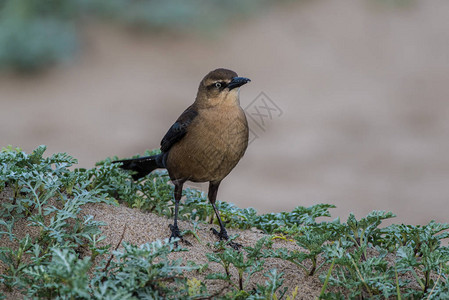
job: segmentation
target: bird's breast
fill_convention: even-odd
[[[195,181],[215,181],[222,180],[235,166],[243,155],[248,145],[248,127],[246,117],[243,111],[238,105],[234,107],[199,109],[198,115],[190,125],[185,136],[181,141],[174,145],[170,151],[168,161],[168,169],[172,178],[181,179],[179,178]]]

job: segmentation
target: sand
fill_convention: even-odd
[[[169,227],[173,220],[153,214],[130,208],[123,205],[114,205],[102,203],[89,204],[83,205],[80,217],[89,215],[93,216],[95,220],[104,222],[105,226],[101,226],[102,234],[105,238],[99,245],[109,245],[113,248],[122,249],[120,242],[126,242],[138,245],[168,238],[170,234]],[[174,252],[169,254],[169,259],[182,259],[183,263],[190,261],[200,264],[208,264],[208,268],[200,273],[195,271],[183,273],[188,278],[194,277],[205,283],[210,294],[225,294],[231,286],[221,281],[205,279],[205,275],[216,272],[223,273],[224,271],[221,265],[213,262],[209,262],[205,254],[216,251],[213,245],[218,239],[211,233],[210,228],[220,229],[215,225],[199,223],[195,230],[200,240],[189,234],[184,237],[191,245],[179,244],[188,251]],[[245,289],[249,291],[258,284],[264,285],[267,278],[263,276],[268,270],[276,268],[279,273],[284,273],[284,282],[282,288],[288,287],[287,295],[289,295],[297,288],[298,295],[297,299],[314,299],[320,294],[323,284],[319,279],[319,275],[329,269],[329,265],[324,265],[322,269],[310,277],[305,271],[294,264],[286,261],[274,258],[266,258],[264,266],[264,270],[254,275]],[[234,241],[248,247],[254,247],[257,241],[267,236],[258,229],[242,230],[228,228],[229,235],[239,235]],[[24,217],[16,221],[13,232],[19,240],[29,234],[32,239],[38,237],[40,232],[38,228],[29,226],[29,222]],[[286,248],[291,251],[305,251],[294,242],[282,239],[274,239],[273,248]],[[402,274],[399,278],[413,282],[408,286],[416,289],[420,288],[411,274]],[[3,290],[7,300],[23,299],[22,295],[16,291],[10,292]],[[17,248],[17,243],[3,237],[0,241],[0,247]],[[10,189],[6,188],[0,195],[0,202],[10,201],[12,194]],[[179,221],[180,230],[194,230],[194,225],[189,221]],[[60,201],[51,198],[45,206],[61,206]],[[230,272],[234,282],[237,282],[237,270],[231,266]],[[377,256],[377,249],[367,249],[368,257]],[[385,259],[392,265],[395,260],[395,256],[389,253]],[[110,255],[97,257],[94,262],[93,267],[102,259],[109,259]],[[327,292],[337,292],[340,288],[328,285]],[[87,248],[77,252],[82,256],[90,254]],[[0,261],[0,272],[4,272],[6,266]],[[306,267],[310,269],[311,263],[307,260],[303,262]],[[318,265],[324,260],[319,256]],[[436,273],[431,276],[436,281]],[[46,217],[47,222],[51,215]]]
[[[442,222],[448,222],[449,162],[447,155],[449,148],[449,56],[449,2],[438,0],[420,1],[324,0],[287,2],[246,18],[242,17],[220,31],[206,36],[197,33],[169,34],[135,34],[114,24],[87,22],[81,27],[82,49],[74,61],[31,76],[0,74],[0,147],[12,144],[29,152],[42,143],[48,145],[48,153],[67,152],[78,159],[80,167],[91,168],[95,162],[114,155],[126,157],[158,147],[162,137],[183,110],[193,102],[199,82],[206,73],[217,67],[228,67],[253,80],[240,91],[242,106],[246,107],[263,91],[282,109],[283,115],[265,119],[264,131],[252,120],[249,125],[258,137],[249,147],[243,159],[221,185],[217,200],[235,203],[239,207],[255,207],[260,213],[288,211],[299,205],[308,206],[319,203],[335,204],[332,215],[344,219],[353,211],[359,219],[374,209],[392,211],[398,215],[394,223],[426,224],[432,219]]]
[[[169,226],[174,220],[144,212],[121,205],[117,206],[101,203],[99,204],[87,204],[82,207],[82,215],[92,215],[96,220],[105,222],[107,225],[101,227],[102,232],[106,239],[101,243],[105,245],[109,244],[114,248],[118,245],[123,236],[122,242],[127,242],[138,245],[168,238],[170,234]],[[216,225],[199,224],[197,231],[201,243],[192,234],[185,237],[190,242],[190,246],[180,243],[180,246],[185,247],[188,251],[170,253],[169,259],[175,259],[182,258],[183,262],[192,261],[198,264],[210,264],[204,275],[192,272],[185,275],[189,277],[194,277],[205,282],[211,295],[218,292],[225,293],[229,288],[228,284],[215,280],[208,280],[204,278],[205,274],[224,271],[220,265],[209,261],[205,255],[214,251],[213,245],[217,240],[210,230],[211,226],[219,229]],[[322,286],[317,276],[309,276],[292,263],[271,258],[266,260],[263,271],[254,275],[246,290],[250,290],[258,284],[265,284],[266,278],[262,275],[267,271],[274,268],[284,273],[284,286],[289,288],[288,294],[298,287],[300,299],[312,299],[319,294]],[[254,246],[257,241],[266,236],[257,229],[245,230],[228,229],[229,235],[239,235],[235,241],[245,246]],[[28,233],[33,239],[39,235],[39,228],[27,226],[28,222],[24,219],[20,219],[16,224],[13,232],[18,238],[22,238]],[[276,239],[273,248],[284,247],[290,250],[294,249],[301,250],[295,243]],[[193,223],[185,221],[179,221],[180,231],[193,229]],[[0,241],[0,247],[17,247],[17,243],[12,242],[5,238]],[[3,291],[8,299],[23,299],[21,295],[16,292],[11,293]],[[0,194],[0,201],[5,201],[11,196],[11,192],[7,189]],[[231,273],[236,283],[238,277],[235,269],[231,268]],[[4,271],[5,266],[0,261],[0,272]],[[47,205],[58,205],[53,199]],[[103,258],[110,258],[109,257],[97,257],[97,261]]]

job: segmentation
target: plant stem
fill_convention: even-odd
[[[395,268],[395,272],[396,282],[397,298],[399,300],[401,300],[401,294],[400,290],[399,283],[398,275],[396,265]]]
[[[336,258],[335,257],[332,261],[331,265],[327,273],[326,278],[324,282],[323,286],[321,290],[319,298],[322,298],[327,287],[328,282],[331,275],[332,270],[334,266]]]
[[[427,298],[428,299],[430,299],[431,296],[441,277],[442,273],[442,264],[440,264],[440,270],[438,274],[437,280],[436,280],[434,285]]]
[[[425,286],[416,273],[413,267],[411,268],[412,274],[415,278],[422,289],[423,289],[423,291]]]
[[[373,295],[370,288],[369,287],[365,281],[362,275],[353,258],[351,258],[351,261],[353,264],[360,279],[364,285],[367,290],[368,294],[369,292],[370,297],[373,297]]]

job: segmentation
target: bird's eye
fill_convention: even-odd
[[[213,85],[218,89],[222,87],[222,84],[219,82],[217,82]]]

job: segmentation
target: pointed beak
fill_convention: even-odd
[[[228,85],[228,89],[231,90],[235,88],[239,87],[251,81],[250,79],[243,77],[234,77]]]

